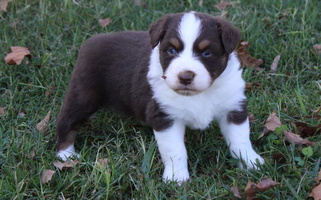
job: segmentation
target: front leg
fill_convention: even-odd
[[[223,135],[230,150],[232,157],[239,159],[243,161],[247,168],[252,169],[257,169],[257,163],[264,164],[264,159],[254,151],[250,139],[250,135],[249,120],[247,116],[246,108],[242,111],[233,111],[228,113],[218,120]],[[241,161],[238,167],[242,168],[243,166]]]
[[[176,181],[180,183],[189,179],[189,174],[187,166],[187,154],[184,142],[185,125],[179,122],[174,121],[172,125],[168,128],[164,130],[160,131],[155,131],[154,129],[154,134],[157,142],[159,151],[161,155],[162,160],[164,164],[165,170],[164,168],[163,179],[165,181]]]

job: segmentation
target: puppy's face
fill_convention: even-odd
[[[173,90],[182,95],[195,95],[205,90],[210,87],[215,79],[223,72],[227,65],[229,55],[236,47],[240,39],[240,33],[236,28],[227,22],[221,19],[198,13],[191,12],[189,13],[172,15],[168,15],[151,25],[150,31],[151,41],[154,48],[159,43],[160,62],[163,69],[163,78],[167,85]]]

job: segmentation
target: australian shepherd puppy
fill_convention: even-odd
[[[213,17],[206,14],[194,12],[170,14],[164,16],[150,26],[149,32],[131,31],[97,35],[89,39],[82,45],[57,122],[57,141],[58,157],[64,160],[76,155],[74,144],[79,126],[100,108],[107,108],[119,113],[136,118],[147,123],[153,130],[161,157],[165,167],[163,175],[164,180],[183,182],[189,178],[187,162],[187,154],[184,142],[185,128],[206,129],[214,119],[218,122],[222,133],[233,157],[241,160],[240,165],[249,168],[257,168],[258,163],[263,164],[264,160],[253,149],[249,138],[250,132],[246,101],[244,93],[245,85],[240,67],[240,63],[234,51],[239,43],[241,35],[238,29],[228,22],[219,17]]]

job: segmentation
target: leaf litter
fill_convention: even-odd
[[[99,19],[98,21],[101,26],[104,27],[108,26],[111,22],[112,21],[108,18],[104,19]]]
[[[226,8],[227,6],[231,6],[235,4],[225,1],[219,1],[221,2],[213,7],[215,7],[220,10],[222,10]]]
[[[254,182],[249,181],[245,189],[245,193],[247,197],[246,199],[252,199],[256,197],[257,193],[262,192],[264,192],[274,187],[275,186],[281,184],[278,182],[274,181],[267,177],[263,177],[265,178],[262,178],[261,182],[257,183],[252,183]]]
[[[1,10],[1,11],[6,12],[7,11],[7,7],[9,2],[12,2],[12,0],[0,0]]]
[[[51,111],[48,111],[48,112],[44,119],[39,122],[36,126],[36,129],[39,131],[37,132],[44,133],[48,130],[48,126],[50,119]]]
[[[53,165],[61,170],[63,170],[63,168],[74,168],[74,165],[75,167],[78,163],[78,161],[67,161],[65,162],[55,161],[54,160]]]
[[[314,187],[309,195],[309,197],[313,197],[314,199],[315,200],[321,200],[321,183],[319,184],[318,185]]]
[[[261,59],[257,59],[251,56],[249,52],[246,49],[249,47],[250,43],[246,41],[241,41],[236,51],[241,63],[242,67],[246,66],[251,67],[258,71],[262,69],[259,66],[263,64],[263,60]]]
[[[42,184],[49,183],[47,182],[51,181],[53,174],[57,173],[55,172],[57,171],[49,170],[44,170],[42,174],[41,180]]]
[[[271,63],[271,67],[270,67],[272,71],[277,71],[278,67],[278,64],[281,57],[281,55],[277,55],[274,60],[272,64]]]
[[[19,46],[12,46],[11,49],[12,52],[6,55],[5,60],[6,63],[10,65],[19,65],[21,64],[24,57],[29,56],[29,59],[31,54],[28,48]]]
[[[282,124],[279,118],[279,117],[276,116],[276,112],[272,112],[274,113],[270,114],[265,123],[263,132],[262,133],[258,138],[258,140],[267,135],[271,132],[275,131],[276,128],[281,126]]]

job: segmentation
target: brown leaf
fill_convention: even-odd
[[[59,161],[55,161],[54,160],[53,165],[61,170],[64,168],[72,168],[79,163],[77,162],[79,161],[68,161],[63,163]]]
[[[5,62],[10,65],[20,65],[24,57],[30,55],[30,52],[28,48],[24,47],[16,46],[12,46],[11,49],[12,52],[8,54],[7,55],[5,58]]]
[[[9,2],[12,2],[12,0],[0,0],[1,7],[1,11],[7,12],[5,11],[7,11],[7,7]]]
[[[215,7],[221,10],[226,8],[227,6],[231,6],[234,4],[226,1],[221,1],[219,4],[215,5]]]
[[[259,139],[265,136],[269,133],[275,130],[275,128],[279,127],[281,126],[281,122],[279,118],[277,117],[275,112],[271,113],[265,123],[263,132],[262,133],[259,137],[258,139]]]
[[[250,54],[250,53],[245,49],[248,48],[250,44],[246,41],[241,41],[236,51],[239,58],[242,66],[247,66],[252,67],[258,70],[260,70],[259,66],[263,64],[263,60],[254,58]]]
[[[300,136],[291,132],[285,131],[283,131],[283,133],[287,141],[291,143],[293,142],[294,144],[299,145],[304,144],[309,146],[313,146],[317,143],[313,142],[312,142],[306,139],[301,138]]]
[[[321,44],[317,44],[313,45],[313,48],[316,54],[321,54]]]
[[[50,170],[44,170],[43,174],[42,172],[42,176],[41,180],[42,184],[48,183],[52,178],[52,177],[55,172],[56,171]]]
[[[261,86],[261,83],[259,82],[254,82],[252,83],[246,83],[246,90],[251,90],[255,88],[257,88]]]
[[[108,26],[111,22],[112,21],[108,18],[104,19],[99,19],[99,24],[103,27],[104,27]]]
[[[278,63],[280,59],[281,55],[277,55],[274,60],[272,64],[271,65],[271,70],[273,71],[277,71],[278,67]]]
[[[104,167],[108,164],[106,163],[109,163],[109,160],[106,158],[102,159],[100,159],[96,162],[96,166],[97,166],[101,168],[106,168]]]
[[[0,108],[0,116],[4,116],[5,114],[5,108],[1,107]]]
[[[51,111],[49,111],[43,120],[39,122],[36,126],[36,128],[38,131],[39,132],[43,133],[47,131],[49,122],[50,121],[50,117]]]
[[[300,136],[301,135],[303,137],[307,137],[312,136],[316,134],[321,134],[321,124],[320,124],[316,126],[308,126],[306,123],[302,122],[294,122],[294,123],[296,126],[298,130]]]
[[[144,1],[143,3],[142,0],[134,0],[134,4],[137,6],[139,6],[145,8],[147,7],[147,5]]]
[[[245,189],[245,194],[247,195],[247,199],[254,198],[258,192],[263,192],[268,190],[281,183],[277,182],[276,182],[267,177],[264,177],[261,182],[256,184],[250,181],[248,183]]]
[[[18,114],[19,117],[25,117],[27,115],[24,111],[20,111]]]
[[[256,119],[255,118],[253,114],[250,114],[249,117],[249,121],[252,122]]]
[[[199,0],[198,4],[201,8],[203,5],[203,0]]]
[[[239,190],[237,186],[234,186],[230,188],[230,189],[235,197],[240,198],[241,200],[242,197],[239,192]]]
[[[318,185],[314,187],[309,195],[309,197],[313,197],[314,199],[315,200],[321,200],[321,184],[318,184]]]

